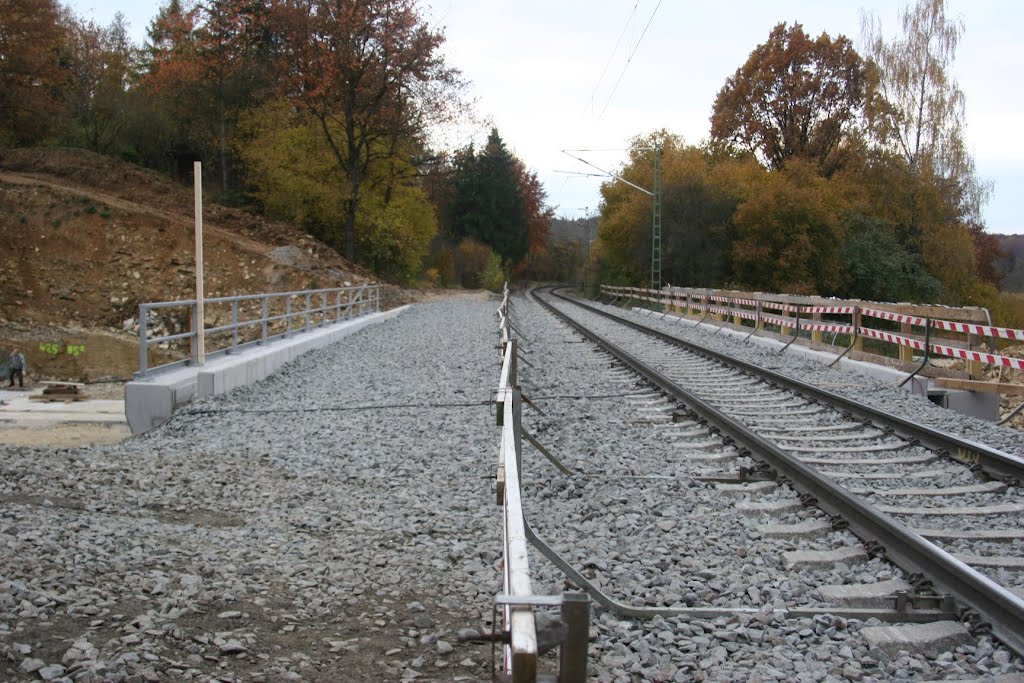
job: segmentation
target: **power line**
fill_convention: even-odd
[[[659,0],[646,25],[631,53],[612,91],[598,119],[602,118],[616,91],[630,63],[652,22],[655,15],[660,7],[662,0]]]
[[[640,0],[636,0],[632,11],[627,19],[622,31],[604,68],[595,85],[594,90],[590,99],[590,108],[593,109],[594,99],[607,70],[614,58],[617,52],[623,38],[635,16]],[[587,111],[585,107],[584,113]]]

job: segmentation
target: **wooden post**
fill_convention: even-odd
[[[898,348],[899,352],[899,360],[906,362],[913,362],[914,358],[914,349],[908,346],[900,345]],[[904,323],[900,323],[900,334],[908,338],[913,338],[913,330],[910,323],[902,322]]]
[[[854,308],[854,312],[852,318],[852,324],[854,328],[855,336],[855,340],[853,348],[854,352],[863,352],[863,338],[860,334],[860,329],[862,322],[861,310],[859,306]]]
[[[196,318],[197,350],[196,357],[197,365],[201,366],[205,364],[205,326],[203,272],[203,233],[202,188],[202,171],[201,162],[197,161],[194,164],[195,223],[195,260],[196,282]]]

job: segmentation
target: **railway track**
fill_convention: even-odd
[[[839,605],[850,611],[939,594],[952,594],[975,621],[1020,653],[1024,647],[1024,532],[1024,499],[1018,486],[1024,467],[1020,458],[974,441],[958,438],[688,344],[617,313],[543,293],[537,299],[591,340],[617,359],[609,379],[622,385],[640,423],[648,422],[635,457],[603,463],[585,479],[549,485],[560,496],[601,488],[610,479],[628,480],[636,489],[600,516],[592,513],[575,527],[583,539],[608,519],[650,518],[638,537],[618,539],[628,548],[619,559],[588,559],[589,549],[562,544],[562,555],[549,548],[548,556],[579,583],[620,596],[606,605],[622,612],[699,615],[703,603],[709,612],[736,602],[735,590],[686,589],[696,567],[687,559],[687,543],[670,544],[665,537],[676,522],[665,510],[686,514],[672,506],[681,485],[704,485],[718,498],[735,498],[732,514],[757,520],[755,525],[726,520],[717,540],[730,532],[780,546],[781,563],[801,576],[793,580],[805,607],[794,608],[794,601],[767,600],[756,586],[738,601],[756,611],[768,604],[786,604],[789,615],[813,617]],[[643,553],[661,554],[659,572],[622,593],[614,580],[624,572],[615,563]],[[867,583],[828,585],[835,566],[862,566]],[[916,618],[927,619],[951,607],[948,602],[920,600]],[[669,444],[673,459],[646,458],[645,439]],[[904,571],[891,571],[883,558],[895,561]],[[643,543],[644,535],[658,538],[654,545]]]

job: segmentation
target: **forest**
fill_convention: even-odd
[[[512,153],[498,130],[460,149],[437,149],[435,131],[475,118],[462,74],[446,60],[444,34],[427,24],[417,0],[167,0],[151,22],[143,45],[132,44],[121,16],[105,27],[83,19],[55,0],[0,0],[0,147],[76,146],[135,162],[189,180],[194,160],[202,160],[207,192],[222,203],[293,223],[383,278],[406,285],[496,287],[507,277],[644,285],[650,279],[651,199],[618,181],[604,182],[596,229],[577,239],[549,235],[554,214],[535,172]],[[876,19],[865,16],[860,53],[847,36],[808,35],[799,23],[775,25],[723,85],[712,107],[708,137],[694,145],[666,128],[637,134],[619,176],[645,188],[653,186],[655,145],[660,148],[663,281],[678,285],[990,307],[1003,321],[1016,318],[1014,301],[997,288],[1006,257],[997,238],[987,233],[980,214],[991,188],[979,179],[963,139],[965,100],[952,68],[965,25],[946,13],[945,0],[917,0],[903,8],[897,37],[887,39]]]
[[[99,26],[53,0],[0,0],[0,147],[77,146],[157,169],[191,183],[193,161],[202,161],[207,196],[217,201],[295,224],[384,279],[404,284],[499,286],[508,272],[522,272],[530,254],[541,249],[550,212],[537,176],[514,156],[495,129],[478,149],[437,150],[430,146],[433,131],[472,116],[460,73],[444,61],[444,35],[427,25],[415,0],[330,1],[326,0],[167,0],[150,23],[144,45],[133,45],[120,14],[109,26]]]

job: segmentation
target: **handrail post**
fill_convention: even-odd
[[[238,344],[238,300],[232,300],[232,340],[230,352],[236,349]]]
[[[321,305],[320,326],[325,325],[329,321],[328,312],[328,295],[326,290],[321,292]]]
[[[261,335],[260,344],[266,341],[268,334],[268,316],[269,312],[268,297],[265,295],[261,297]]]
[[[148,316],[148,306],[145,304],[139,304],[139,329],[140,339],[139,343],[140,353],[140,376],[146,377],[148,373],[148,342],[147,338]]]
[[[590,612],[589,596],[582,592],[567,592],[562,594],[561,619],[566,626],[566,639],[560,648],[559,657],[560,657],[558,683],[585,683],[587,679],[587,667],[589,640]]]
[[[193,365],[197,363],[199,350],[198,345],[199,334],[198,329],[199,322],[198,313],[198,307],[196,303],[190,304],[192,325],[190,340],[190,354],[189,365]]]
[[[292,327],[292,295],[286,295],[286,330],[284,334],[284,338],[286,338],[290,335]]]
[[[307,332],[310,330],[311,311],[311,293],[307,292],[305,296],[304,331]]]

